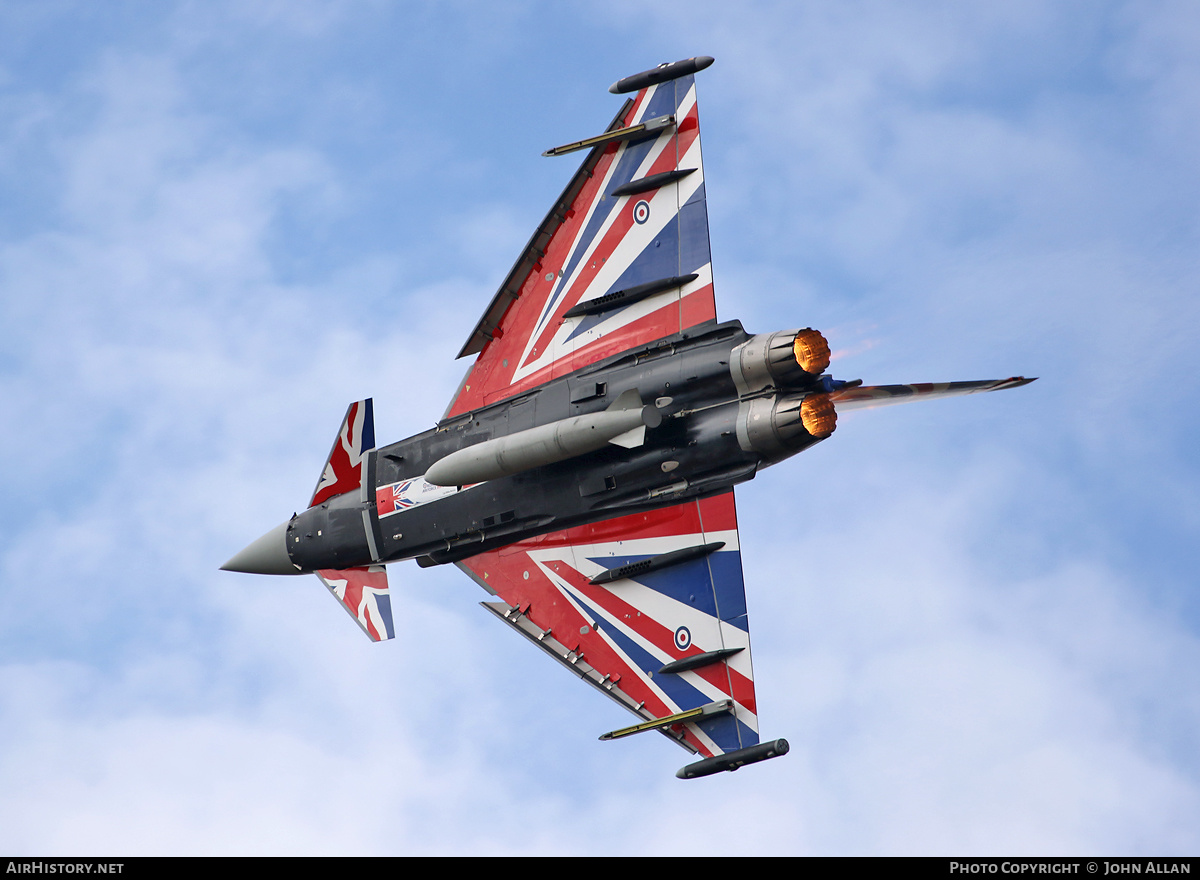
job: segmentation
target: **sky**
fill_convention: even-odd
[[[300,854],[357,855],[1195,855],[1200,849],[1200,412],[1200,161],[1200,10],[1189,2],[577,2],[82,2],[0,2],[0,323],[0,493],[0,852],[11,855]],[[487,596],[455,568],[390,567],[397,639],[371,645],[315,580],[218,572],[221,563],[305,503],[348,402],[372,395],[381,443],[432,427],[467,367],[453,357],[575,165],[541,150],[599,132],[620,105],[608,84],[659,63],[704,53],[717,62],[697,77],[718,316],[759,332],[813,325],[831,339],[834,375],[871,384],[1039,376],[1021,390],[847,414],[831,439],[740,487],[738,505],[762,736],[790,740],[787,757],[699,781],[674,778],[689,756],[658,735],[596,741],[629,719],[478,608]]]

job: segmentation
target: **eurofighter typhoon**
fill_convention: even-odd
[[[630,95],[603,134],[548,150],[546,156],[581,151],[587,156],[532,237],[458,354],[476,357],[441,421],[432,430],[376,449],[371,398],[351,403],[308,507],[233,556],[223,569],[257,574],[316,574],[373,641],[394,637],[386,564],[414,558],[421,567],[453,563],[492,595],[482,606],[590,685],[634,713],[636,724],[600,736],[609,740],[656,729],[699,758],[676,773],[691,779],[786,754],[787,740],[760,740],[734,489],[767,467],[828,439],[845,410],[1019,387],[1031,379],[872,386],[830,377],[828,341],[810,327],[750,335],[738,321],[717,323],[694,75],[714,60],[697,56],[621,79],[609,91]]]

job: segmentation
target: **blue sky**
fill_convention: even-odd
[[[818,3],[63,3],[0,4],[0,411],[5,415],[0,618],[0,852],[51,854],[1194,854],[1200,842],[1200,661],[1197,289],[1200,222],[1200,13],[1188,2]],[[436,421],[466,367],[452,358],[574,163],[541,158],[542,149],[599,131],[619,105],[606,86],[627,73],[701,53],[718,60],[698,77],[718,314],[758,332],[812,324],[831,338],[837,375],[871,383],[1041,376],[1019,391],[848,415],[828,443],[763,473],[738,494],[762,733],[792,742],[786,759],[689,784],[672,776],[688,755],[657,736],[604,744],[595,738],[629,717],[549,663],[476,606],[485,596],[455,569],[391,568],[399,638],[369,645],[313,578],[271,579],[217,572],[222,561],[304,503],[347,402],[373,395],[380,440],[399,439]]]

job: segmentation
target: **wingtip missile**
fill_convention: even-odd
[[[781,739],[756,745],[702,760],[685,766],[676,772],[677,778],[684,779],[698,778],[726,771],[734,771],[745,765],[756,763],[786,754],[790,749],[787,739]]]
[[[610,93],[619,94],[638,91],[648,86],[674,79],[703,70],[711,65],[715,59],[710,56],[697,56],[692,58],[669,63],[620,79],[609,87]]]

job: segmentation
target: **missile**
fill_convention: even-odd
[[[682,779],[697,778],[725,771],[734,771],[743,766],[784,755],[789,751],[789,745],[786,739],[774,740],[702,760],[686,766],[677,771],[676,776]]]
[[[609,442],[629,449],[644,443],[645,429],[657,427],[663,418],[655,405],[643,405],[639,392],[633,388],[623,393],[604,411],[572,417],[486,441],[454,452],[434,463],[425,474],[425,481],[438,486],[460,486],[474,484],[551,464],[601,449]]]
[[[712,56],[699,56],[661,65],[655,68],[620,79],[608,88],[611,94],[621,94],[639,90],[651,85],[681,77],[705,69],[715,61]]]

